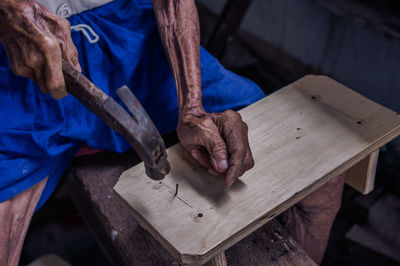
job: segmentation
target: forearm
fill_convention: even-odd
[[[201,78],[199,57],[200,51],[200,31],[197,11],[194,0],[153,0],[153,4],[158,25],[160,36],[170,64],[177,88],[179,114],[188,112],[192,113],[200,113],[204,112],[201,100]]]

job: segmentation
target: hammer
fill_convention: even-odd
[[[146,174],[151,178],[155,180],[161,180],[169,173],[170,167],[168,162],[165,144],[149,116],[131,91],[127,86],[123,86],[116,91],[118,95],[129,111],[131,115],[127,112],[113,99],[107,95],[90,81],[81,73],[73,68],[67,61],[63,60],[62,64],[62,68],[68,92],[76,98],[86,107],[100,118],[110,127],[120,134],[124,135],[129,143],[143,161],[145,165]]]

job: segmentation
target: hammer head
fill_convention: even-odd
[[[164,142],[161,137],[159,132],[146,112],[129,88],[126,85],[117,90],[118,95],[125,105],[131,114],[130,115],[118,104],[111,98],[108,98],[103,105],[106,110],[114,119],[115,123],[112,127],[118,132],[125,136],[127,140],[144,162],[147,176],[155,180],[161,180],[169,173],[170,167],[167,158],[166,148]]]
[[[107,95],[66,61],[63,59],[62,66],[63,72],[68,91],[84,105],[117,132],[125,136],[128,141],[144,162],[146,169],[146,173],[151,179],[160,180],[169,172],[170,167],[167,159],[167,155],[165,145],[158,131],[142,106],[126,85],[117,90],[117,93],[128,109],[131,115],[123,109],[120,105]]]

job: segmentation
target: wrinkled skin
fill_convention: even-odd
[[[183,145],[200,164],[207,168],[210,174],[225,177],[225,186],[229,187],[246,171],[253,167],[254,163],[248,141],[247,126],[242,120],[239,114],[231,110],[220,113],[206,113],[203,108],[201,98],[200,47],[200,31],[196,6],[194,0],[152,0],[158,25],[160,36],[171,66],[177,88],[179,117],[177,130],[179,139]]]
[[[47,178],[43,179],[43,180],[8,200],[0,203],[0,266],[17,266],[18,264],[24,240],[28,227],[37,204],[39,201],[43,190],[47,182]]]
[[[229,110],[222,113],[210,113],[203,112],[200,114],[186,114],[179,120],[178,129],[178,135],[182,144],[200,164],[207,168],[210,174],[217,175],[225,177],[225,186],[230,187],[238,177],[242,176],[244,172],[250,169],[254,166],[254,162],[248,142],[248,127],[242,120],[240,115],[236,112]]]
[[[76,69],[80,71],[77,51],[71,39],[69,22],[65,19],[57,16],[36,2],[28,0],[1,0],[0,5],[0,40],[6,51],[12,71],[17,75],[30,78],[40,86],[42,92],[49,93],[56,99],[61,99],[67,95],[66,88],[62,72],[62,58],[72,64]]]

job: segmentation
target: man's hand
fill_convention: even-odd
[[[224,176],[225,180],[225,186],[230,187],[234,182],[238,178],[254,166],[254,161],[250,149],[248,141],[248,127],[242,120],[238,113],[231,110],[228,110],[222,113],[210,113],[201,112],[193,113],[187,112],[180,116],[177,129],[178,135],[183,146],[190,152],[192,156],[208,169],[209,173],[215,175]]]
[[[36,82],[44,93],[50,93],[54,99],[61,99],[67,95],[65,83],[62,71],[62,58],[72,64],[77,70],[81,70],[78,60],[78,54],[70,35],[70,23],[65,19],[57,16],[49,11],[44,7],[32,0],[0,0],[0,40],[4,47],[9,59],[10,66],[14,73],[18,75],[27,77]]]

